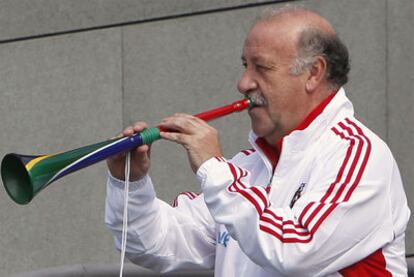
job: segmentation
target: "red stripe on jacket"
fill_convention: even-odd
[[[306,243],[311,241],[315,232],[332,211],[337,207],[339,203],[348,201],[359,182],[364,171],[371,151],[371,144],[369,140],[358,126],[350,120],[346,118],[346,122],[354,127],[357,134],[354,133],[350,127],[341,122],[337,125],[342,128],[342,133],[333,126],[332,130],[343,139],[350,141],[344,160],[334,181],[319,202],[318,206],[303,223],[303,219],[310,209],[317,202],[312,202],[307,205],[299,217],[299,225],[289,220],[283,221],[282,217],[277,216],[274,212],[270,211],[269,202],[265,193],[264,195],[258,187],[246,187],[240,179],[248,175],[246,171],[228,162],[234,180],[227,190],[239,193],[253,204],[259,215],[259,221],[269,223],[271,227],[260,224],[260,229],[265,232],[272,235],[283,242],[295,242]],[[350,167],[346,173],[344,173],[346,166],[350,160],[355,144],[357,148],[356,152],[353,156]],[[336,186],[340,186],[332,200],[326,203]],[[297,236],[296,238],[285,238],[282,234],[293,234]],[[317,220],[316,224],[308,231],[309,224],[315,219]],[[352,184],[349,182],[356,173],[356,178]],[[322,210],[324,206],[329,207],[322,214]],[[363,160],[360,164],[361,156]],[[338,202],[341,198],[344,200]],[[271,217],[265,217],[266,214]]]
[[[392,275],[386,268],[386,263],[385,258],[382,252],[382,249],[380,249],[375,252],[369,256],[358,262],[350,266],[339,271],[340,274],[345,277],[358,277],[362,276],[367,277],[392,277]]]

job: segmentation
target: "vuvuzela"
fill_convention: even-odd
[[[132,136],[116,139],[108,140],[69,151],[56,154],[33,156],[11,153],[6,155],[3,159],[1,165],[1,174],[4,186],[9,196],[18,204],[27,204],[43,189],[53,182],[68,174],[103,160],[115,154],[125,152],[144,144],[150,144],[160,138],[160,130],[156,126],[145,130]],[[227,105],[195,115],[197,117],[207,121],[236,112],[241,111],[254,105],[253,101],[249,98]]]

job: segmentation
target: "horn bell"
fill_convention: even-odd
[[[26,168],[26,164],[40,156],[28,156],[12,153],[6,155],[3,159],[1,165],[1,174],[3,183],[7,193],[13,200],[19,204],[26,204],[30,202],[33,198],[35,194],[33,187],[32,180],[29,173]]]

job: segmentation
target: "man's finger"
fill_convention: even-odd
[[[148,128],[148,125],[144,122],[137,122],[133,125],[133,129],[135,132],[139,132],[145,129],[146,128]]]
[[[133,127],[129,126],[130,127],[125,128],[122,133],[124,137],[125,136],[132,136],[134,134],[134,130]]]
[[[140,146],[135,150],[139,153],[144,153],[148,151],[149,151],[149,146],[147,145],[142,145]]]
[[[163,120],[161,122],[158,126],[165,130],[173,130],[177,131],[181,133],[192,134],[196,133],[195,132],[198,128],[206,123],[199,119],[188,115],[184,115],[186,116],[175,116],[166,118]]]
[[[180,144],[184,144],[186,143],[187,135],[181,133],[173,132],[160,132],[160,136],[165,139],[171,141],[176,142]]]

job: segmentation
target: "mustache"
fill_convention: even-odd
[[[255,91],[248,93],[248,95],[252,100],[254,102],[255,106],[265,106],[267,105],[267,101],[264,97],[262,93],[259,91]]]

